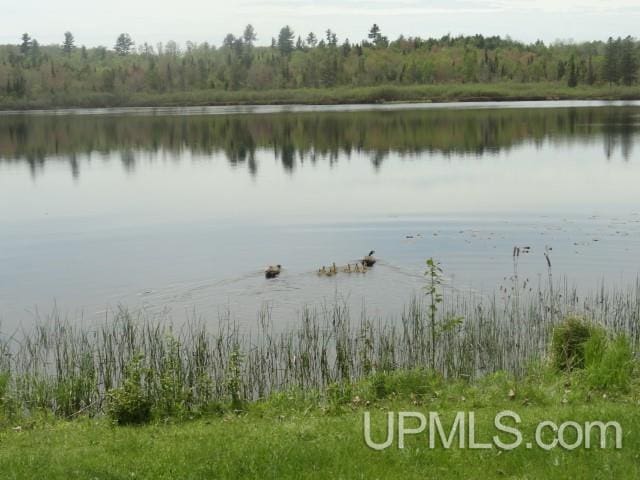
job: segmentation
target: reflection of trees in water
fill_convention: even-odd
[[[556,142],[585,142],[602,141],[607,159],[619,148],[624,159],[629,159],[638,130],[636,119],[639,109],[634,107],[602,107],[596,108],[449,110],[299,113],[249,115],[171,116],[75,116],[35,116],[25,115],[0,117],[0,160],[26,162],[34,176],[50,160],[67,158],[74,178],[80,174],[80,158],[96,151],[106,156],[117,152],[126,171],[133,171],[139,153],[166,152],[179,161],[183,152],[205,157],[223,154],[231,166],[246,165],[251,176],[258,172],[257,152],[271,150],[286,171],[294,172],[298,163],[324,161],[335,163],[343,155],[348,157],[355,152],[369,156],[373,167],[377,170],[391,153],[407,157],[423,153],[435,153],[447,156],[470,154],[477,157],[506,150],[526,142],[540,148],[550,139]]]
[[[612,157],[613,153],[619,148],[623,159],[628,162],[632,154],[634,138],[639,129],[640,124],[634,124],[631,117],[631,121],[622,123],[611,123],[604,125],[603,130],[605,155],[608,160]]]

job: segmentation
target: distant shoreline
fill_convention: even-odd
[[[0,111],[21,111],[71,108],[150,107],[238,106],[269,105],[325,105],[415,103],[529,101],[577,100],[601,100],[605,101],[628,100],[640,100],[640,86],[580,86],[572,88],[562,84],[552,83],[497,83],[479,84],[466,84],[405,85],[303,89],[257,90],[239,90],[235,91],[205,90],[147,94],[120,95],[116,93],[101,93],[57,95],[31,99],[13,99],[0,97]]]

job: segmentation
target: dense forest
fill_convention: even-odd
[[[640,44],[631,37],[581,43],[556,43],[548,45],[540,41],[528,44],[496,36],[446,36],[439,38],[400,37],[390,41],[375,24],[366,35],[366,40],[351,42],[328,29],[322,36],[311,33],[300,35],[285,25],[269,46],[257,46],[257,33],[250,24],[240,35],[228,34],[221,45],[187,43],[183,48],[172,41],[154,46],[144,43],[139,45],[126,33],[120,34],[111,48],[102,46],[90,48],[78,44],[70,31],[63,34],[60,45],[42,45],[27,33],[14,45],[0,45],[0,104],[37,99],[69,99],[126,97],[139,94],[161,95],[173,92],[214,91],[218,92],[313,88],[362,87],[384,85],[406,85],[536,83],[551,83],[569,88],[580,85],[605,87],[638,85]]]

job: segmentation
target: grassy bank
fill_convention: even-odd
[[[580,479],[637,478],[640,473],[637,454],[640,444],[640,412],[637,407],[640,397],[640,387],[635,380],[627,391],[594,389],[583,373],[561,374],[540,365],[518,380],[501,372],[474,382],[451,380],[420,370],[378,375],[323,396],[297,391],[284,392],[245,406],[240,413],[223,409],[196,419],[179,421],[167,418],[142,427],[116,427],[105,419],[81,418],[74,421],[53,420],[49,417],[38,417],[0,431],[0,468],[6,480],[33,478],[64,479],[286,478],[490,478],[527,478]],[[371,450],[365,443],[363,435],[363,413],[371,411],[373,440],[379,442],[385,437],[386,411],[438,412],[444,427],[448,433],[457,411],[476,412],[476,441],[492,443],[492,435],[499,434],[504,442],[511,443],[515,437],[497,431],[493,425],[495,414],[506,409],[516,412],[523,421],[517,426],[523,435],[522,446],[509,451],[498,449],[474,450],[457,446],[446,450],[438,439],[432,448],[428,448],[428,432],[407,436],[404,449],[397,448],[397,433],[392,446],[382,451]],[[526,448],[526,442],[532,442],[537,424],[544,420],[556,422],[618,421],[622,429],[622,449],[616,449],[612,430],[606,433],[606,448],[600,448],[598,431],[591,431],[592,448],[562,449]],[[548,430],[543,437],[548,444],[553,439]],[[574,441],[575,435],[568,434],[567,441]]]
[[[29,331],[2,338],[0,345],[0,470],[6,479],[43,478],[425,478],[635,478],[640,474],[637,453],[640,443],[640,371],[637,358],[640,287],[625,292],[601,290],[596,295],[579,299],[575,293],[558,287],[532,292],[515,276],[503,299],[482,301],[473,295],[442,294],[436,269],[428,275],[425,302],[413,300],[395,323],[376,322],[365,316],[352,325],[347,307],[338,303],[320,312],[305,311],[297,329],[274,331],[267,309],[258,316],[259,331],[242,334],[236,325],[224,320],[216,334],[193,322],[176,329],[122,311],[102,326],[73,325],[55,317]],[[430,422],[423,432],[407,435],[403,449],[398,446],[397,422],[390,447],[378,452],[365,444],[364,412],[371,413],[371,441],[381,443],[386,437],[387,413],[400,411],[418,412],[430,419],[435,411],[442,426],[441,436]],[[523,439],[495,427],[496,415],[508,409],[522,420],[506,419],[500,424],[517,428]],[[573,422],[562,436],[547,427],[535,436],[542,421]],[[443,446],[460,411],[467,425],[453,434],[451,448]],[[470,411],[475,415],[473,440],[490,445],[485,449],[470,449]],[[619,438],[614,427],[588,430],[586,422],[619,422]],[[574,449],[552,444],[559,437]],[[588,314],[588,320],[571,313],[580,309]],[[419,420],[411,418],[406,426],[416,428]]]
[[[459,102],[482,101],[557,100],[631,100],[640,99],[640,89],[636,86],[593,86],[581,85],[571,88],[562,83],[497,83],[483,84],[472,83],[468,84],[446,84],[401,86],[395,85],[368,87],[311,88],[271,90],[241,90],[235,91],[213,90],[198,90],[157,94],[139,93],[123,94],[101,93],[54,94],[36,98],[18,99],[0,96],[0,110],[20,110],[82,107],[86,108],[109,107],[144,107],[231,105],[327,104],[361,104],[395,102]]]

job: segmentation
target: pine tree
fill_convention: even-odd
[[[317,42],[318,42],[317,38],[313,32],[310,32],[307,36],[306,40],[307,46],[308,44],[311,48],[315,48],[317,46]]]
[[[118,37],[114,49],[118,55],[124,56],[129,54],[134,43],[129,34],[127,33],[121,33]]]
[[[369,32],[368,37],[376,47],[387,47],[389,42],[387,37],[381,34],[380,27],[375,23],[371,28]]]
[[[280,52],[284,56],[289,56],[292,52],[294,48],[294,33],[292,29],[287,25],[281,29],[278,37],[277,46]]]
[[[31,37],[26,33],[24,33],[21,38],[22,38],[22,42],[20,46],[20,52],[25,56],[28,54],[31,47],[32,43]]]
[[[380,27],[376,24],[374,23],[370,30],[368,34],[368,38],[375,44],[376,40],[380,35]]]
[[[257,37],[254,27],[250,24],[248,24],[245,28],[243,35],[243,39],[246,44],[250,46],[253,46],[254,41],[258,38]]]
[[[636,56],[635,58],[634,43],[632,38],[628,36],[621,42],[620,63],[620,77],[624,85],[632,85],[636,79],[638,66]]]
[[[63,52],[68,55],[70,55],[73,50],[74,48],[75,50],[74,39],[73,34],[68,31],[64,33],[64,35]]]
[[[618,49],[617,42],[611,37],[609,37],[605,50],[603,69],[603,78],[611,85],[619,80],[618,70]]]
[[[596,77],[592,61],[592,56],[590,55],[588,59],[587,75],[586,80],[588,85],[592,85],[595,83]]]
[[[569,65],[569,72],[567,80],[567,85],[572,88],[573,88],[577,86],[577,73],[574,55],[573,54],[570,58]]]

